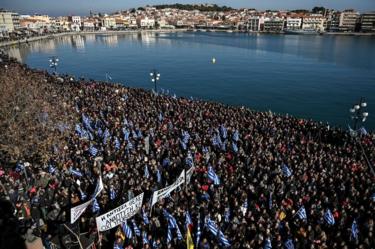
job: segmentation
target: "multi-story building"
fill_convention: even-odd
[[[72,16],[69,18],[69,22],[70,20],[71,22],[76,24],[81,25],[81,21],[82,23],[81,18],[80,16]]]
[[[296,30],[301,29],[302,23],[302,18],[291,17],[287,17],[286,22],[286,29],[289,30]]]
[[[264,23],[264,17],[262,16],[253,16],[249,18],[246,24],[248,32],[249,31],[260,31],[261,29],[261,27]]]
[[[353,10],[346,10],[340,14],[339,26],[339,30],[342,31],[354,31],[356,27],[356,25],[358,21],[360,16],[359,13]]]
[[[20,24],[20,17],[18,13],[2,10],[1,12],[0,10],[0,27],[2,31],[7,32],[12,32],[16,29],[18,29],[21,27]]]
[[[361,31],[364,32],[375,32],[375,11],[371,11],[373,12],[368,12],[361,15],[360,23],[361,25]]]
[[[116,19],[112,17],[104,17],[102,20],[102,27],[105,27],[107,29],[112,29],[116,28]]]
[[[279,17],[268,17],[264,19],[264,31],[267,32],[280,32],[283,30],[284,26],[284,19]]]
[[[324,27],[325,19],[322,14],[310,14],[303,17],[302,28],[302,29],[307,30],[307,29],[320,31],[324,31]]]
[[[138,26],[141,28],[147,29],[154,28],[155,26],[155,19],[150,19],[147,17],[139,19]]]

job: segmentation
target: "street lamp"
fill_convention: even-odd
[[[157,92],[157,86],[156,84],[158,80],[159,82],[160,78],[160,73],[158,72],[154,69],[150,72],[151,80],[154,84],[154,89],[156,94]]]
[[[367,108],[367,104],[365,101],[363,97],[362,96],[358,104],[353,105],[353,107],[349,110],[351,114],[351,117],[354,123],[353,129],[356,130],[357,130],[357,125],[359,120],[361,120],[363,122],[365,122],[369,114],[369,113],[365,111],[366,106]]]
[[[57,69],[57,68],[59,60],[57,57],[53,56],[52,57],[51,56],[49,60],[50,64],[50,67],[53,68],[54,68],[54,72],[56,75]]]

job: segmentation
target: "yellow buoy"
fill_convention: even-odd
[[[212,63],[215,64],[216,62],[216,58],[214,56],[212,59]]]

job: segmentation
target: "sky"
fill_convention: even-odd
[[[109,13],[117,10],[121,10],[148,5],[178,3],[206,3],[207,0],[195,1],[197,0],[138,0],[134,1],[128,0],[0,0],[0,8],[15,11],[21,14],[47,14],[52,16],[65,15],[89,15],[89,11]],[[327,8],[331,8],[341,10],[353,8],[361,12],[375,10],[375,0],[232,0],[230,1],[220,0],[208,1],[208,3],[214,3],[220,5],[225,5],[236,8],[254,8],[259,10],[274,9],[286,10],[295,9],[311,9],[315,6],[323,6]]]

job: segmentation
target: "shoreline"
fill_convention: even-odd
[[[86,31],[72,32],[68,32],[46,35],[35,37],[26,38],[19,40],[0,42],[0,47],[7,47],[26,43],[36,41],[55,38],[68,35],[76,35],[99,34],[108,35],[138,33],[175,33],[180,32],[217,33],[232,33],[255,34],[261,34],[284,35],[293,35],[291,34],[287,34],[283,32],[273,32],[255,31],[245,32],[241,31],[223,30],[209,30],[201,31],[198,29],[193,30],[185,29],[158,29],[154,30],[136,30],[114,31]],[[375,33],[348,32],[327,32],[320,34],[309,34],[308,36],[324,35],[335,36],[340,36],[371,37],[375,37]],[[301,34],[302,36],[305,34]]]

